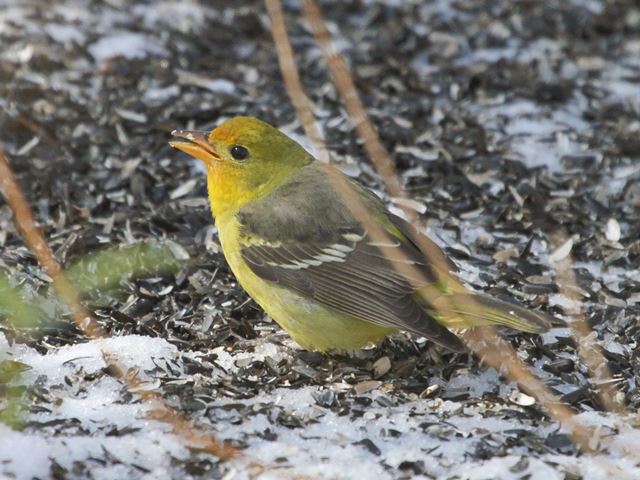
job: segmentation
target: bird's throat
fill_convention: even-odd
[[[222,175],[216,169],[209,167],[207,173],[207,184],[211,210],[212,214],[216,218],[222,217],[226,215],[233,215],[238,208],[242,200],[239,196],[238,185],[234,178],[228,175]]]
[[[263,196],[268,185],[267,183],[256,185],[247,182],[247,178],[242,176],[242,172],[231,169],[219,169],[214,166],[208,166],[207,173],[207,180],[208,192],[212,213],[215,218],[226,216],[235,215],[242,206]]]

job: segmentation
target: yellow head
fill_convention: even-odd
[[[313,161],[313,157],[298,144],[272,126],[255,118],[249,117],[236,117],[221,124],[209,133],[196,131],[173,131],[173,135],[188,140],[170,142],[170,145],[204,162],[207,169],[209,195],[213,214],[217,216],[234,213],[246,203],[267,195],[298,169]]]

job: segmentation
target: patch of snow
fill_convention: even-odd
[[[560,170],[562,166],[559,160],[564,155],[587,153],[587,146],[576,140],[575,135],[586,131],[588,125],[581,117],[581,107],[582,101],[577,95],[573,100],[559,109],[550,111],[528,100],[519,100],[497,105],[471,105],[470,109],[477,115],[480,121],[493,131],[497,138],[498,142],[509,141],[513,152],[528,166],[545,166],[554,171]]]
[[[216,347],[210,351],[218,356],[215,363],[230,373],[238,371],[237,362],[242,360],[249,359],[252,361],[264,361],[267,356],[277,362],[289,356],[287,352],[273,343],[267,342],[260,342],[255,348],[253,352],[237,352],[230,353],[223,347]],[[188,356],[190,354],[184,354]]]
[[[295,474],[315,478],[354,478],[365,471],[383,479],[393,479],[404,462],[419,462],[427,475],[435,477],[488,478],[516,479],[525,474],[533,478],[555,478],[556,473],[570,471],[587,476],[600,460],[592,457],[546,455],[520,462],[527,451],[521,447],[509,448],[507,456],[469,462],[459,462],[461,455],[474,450],[482,439],[500,443],[506,442],[511,429],[524,429],[544,435],[559,428],[552,422],[545,423],[501,415],[517,407],[486,402],[457,402],[439,399],[413,400],[393,406],[385,406],[376,399],[389,396],[380,388],[363,395],[373,400],[360,416],[345,417],[316,403],[314,396],[319,390],[316,386],[264,390],[252,399],[219,398],[213,401],[215,406],[243,403],[253,410],[239,422],[223,408],[212,408],[210,420],[223,438],[242,439],[248,446],[245,458],[230,462],[239,479],[249,478],[245,463],[258,462],[267,466],[264,479],[277,476],[281,468],[273,466],[277,458],[287,458],[282,467]],[[145,371],[165,361],[180,365],[176,349],[162,339],[128,336],[64,347],[44,356],[26,346],[10,345],[0,335],[0,353],[29,364],[32,368],[23,378],[28,381],[38,378],[47,386],[51,396],[50,413],[29,414],[30,420],[75,419],[90,435],[71,432],[64,436],[47,436],[47,430],[16,432],[0,425],[0,474],[19,478],[48,477],[52,459],[65,468],[72,468],[74,463],[104,457],[105,452],[117,461],[98,464],[91,462],[92,473],[98,478],[113,479],[139,475],[130,465],[138,465],[150,471],[144,478],[163,478],[171,476],[170,457],[183,458],[189,453],[183,443],[171,433],[166,425],[145,418],[147,407],[139,402],[123,401],[123,388],[114,378],[104,375],[83,384],[84,389],[64,381],[80,371],[98,373],[104,364],[102,352],[110,347],[122,354],[122,362]],[[489,369],[456,375],[447,386],[467,390],[474,399],[490,391],[506,397],[510,387],[501,383],[496,371]],[[212,350],[218,355],[216,362],[230,372],[238,372],[237,361],[271,358],[277,361],[289,355],[289,347],[258,340],[254,353],[226,351],[221,347]],[[585,424],[620,429],[626,442],[637,442],[638,431],[625,426],[625,419],[595,412],[578,416]],[[296,416],[308,423],[303,430],[281,426],[271,420],[274,411]],[[118,436],[105,435],[113,428],[132,428],[131,432]],[[345,383],[326,385],[337,392],[353,388]],[[620,464],[632,475],[638,468],[628,462]],[[276,437],[267,442],[262,435],[268,428]],[[273,405],[262,413],[261,404]],[[621,443],[614,445],[617,451],[626,447]],[[557,333],[566,333],[567,329],[553,329]],[[564,465],[560,472],[553,465]],[[605,478],[598,474],[589,478]]]
[[[169,425],[149,420],[146,416],[149,405],[135,401],[123,401],[123,385],[109,375],[97,375],[95,380],[83,382],[82,386],[68,381],[78,374],[98,374],[106,366],[103,354],[117,353],[120,364],[125,368],[138,369],[141,379],[151,380],[144,370],[152,370],[164,361],[175,361],[177,349],[163,339],[135,335],[94,340],[81,344],[63,347],[44,355],[26,346],[17,344],[9,346],[4,335],[0,335],[0,358],[10,358],[31,366],[22,376],[20,381],[32,383],[36,381],[46,386],[51,399],[50,412],[42,411],[27,415],[30,421],[44,422],[73,419],[91,435],[84,433],[48,437],[46,427],[36,432],[29,429],[18,433],[0,423],[0,475],[21,479],[49,476],[52,458],[63,468],[73,469],[73,462],[103,457],[106,451],[123,464],[104,465],[92,462],[91,469],[96,478],[113,479],[129,477],[139,471],[131,469],[130,464],[139,465],[150,471],[149,478],[165,478],[170,476],[171,465],[169,454],[177,458],[185,457],[188,453],[181,441],[171,433]],[[130,428],[132,433],[120,436],[111,436],[107,433],[114,429]]]
[[[177,97],[180,93],[180,88],[176,85],[171,85],[165,87],[151,86],[146,89],[143,95],[143,100],[148,104],[154,105],[158,105],[171,98]]]
[[[88,464],[93,478],[108,480],[117,480],[140,475],[141,471],[133,468],[129,465],[138,465],[149,471],[144,478],[170,478],[172,469],[169,455],[179,458],[188,456],[186,448],[171,434],[147,427],[139,432],[119,437],[115,436],[100,436],[72,435],[48,438],[40,432],[35,434],[27,431],[16,432],[0,423],[0,474],[5,478],[14,478],[18,480],[37,478],[50,478],[52,461],[72,472],[76,461]],[[107,464],[90,460],[104,457],[106,451],[113,459],[117,460],[113,463]]]
[[[218,94],[233,95],[236,91],[236,87],[234,83],[229,80],[220,78],[212,79],[207,76],[185,71],[178,71],[178,82],[183,85],[190,85],[206,89]]]
[[[167,53],[163,46],[153,39],[146,35],[139,33],[120,31],[122,32],[111,33],[102,37],[88,47],[88,51],[97,63],[116,57],[122,57],[130,59],[141,58],[145,58],[150,55],[163,56]]]
[[[471,288],[470,285],[482,286],[486,286],[487,282],[480,277],[481,272],[480,268],[465,262],[455,262],[461,268],[456,274],[456,276],[466,283],[469,288]]]
[[[191,32],[195,33],[201,29],[205,23],[207,19],[208,10],[198,3],[186,0],[188,1],[156,1],[150,9],[148,5],[139,5],[133,6],[132,10],[135,15],[141,17],[145,26],[153,29],[170,27],[186,33]]]
[[[461,371],[461,373],[450,379],[450,380],[447,384],[447,389],[451,389],[466,388],[471,396],[481,398],[485,393],[497,390],[504,385],[495,369],[489,368],[474,373],[466,371]]]
[[[632,102],[636,108],[640,108],[640,90],[637,81],[633,80],[638,74],[640,67],[637,57],[632,54],[626,61],[607,61],[603,69],[602,74],[598,83],[603,90],[609,93],[609,98],[615,101]]]
[[[619,284],[624,278],[636,282],[640,282],[640,271],[637,269],[628,269],[616,266],[610,266],[603,268],[602,262],[598,262],[594,261],[590,262],[583,262],[579,261],[574,263],[574,268],[583,268],[589,271],[589,272],[595,279],[594,285],[596,291],[600,289],[600,283],[605,284],[610,290],[617,291],[620,289]]]
[[[526,478],[530,480],[562,480],[566,478],[564,473],[558,471],[540,459],[523,457],[519,455],[510,455],[503,457],[495,457],[485,461],[480,464],[468,465],[464,465],[458,470],[461,478],[472,480],[497,479],[517,479]],[[524,458],[525,463],[522,462]]]
[[[581,310],[583,306],[582,302],[568,298],[567,296],[561,293],[556,293],[549,295],[549,306],[560,306],[565,312],[569,313],[573,312],[577,312]]]
[[[80,24],[85,28],[91,25],[94,16],[90,10],[86,8],[86,5],[78,2],[66,2],[62,3],[57,3],[52,6],[52,13],[55,17],[59,17],[69,23],[76,23]]]
[[[0,422],[0,473],[6,478],[12,477],[21,479],[34,478],[38,477],[45,478],[49,476],[50,466],[54,448],[50,441],[38,432],[30,433],[14,431]]]
[[[42,355],[31,349],[21,351],[14,359],[29,365],[33,369],[25,373],[27,378],[45,374],[52,381],[63,382],[65,376],[77,368],[81,368],[87,373],[94,373],[106,367],[104,355],[117,354],[119,361],[129,367],[138,368],[142,372],[156,368],[155,357],[170,359],[177,355],[177,348],[163,339],[136,335],[107,338],[94,340],[84,343],[62,347],[55,351]]]
[[[438,70],[438,68],[430,63],[427,54],[422,53],[415,56],[411,61],[410,66],[417,76],[423,78],[428,78],[432,74]]]
[[[55,42],[64,44],[65,43],[73,41],[79,44],[83,44],[86,38],[85,34],[76,26],[52,23],[48,23],[45,27],[46,32]]]
[[[552,343],[556,342],[558,337],[571,337],[572,333],[570,328],[566,327],[562,327],[558,328],[553,328],[544,333],[540,334],[544,344]]]

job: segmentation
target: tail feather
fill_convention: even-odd
[[[435,303],[436,311],[433,315],[446,326],[452,328],[467,328],[491,325],[501,325],[526,332],[535,333],[540,333],[549,329],[556,321],[543,313],[528,309],[518,305],[502,301],[482,294],[460,293],[455,293],[441,297],[440,301]]]

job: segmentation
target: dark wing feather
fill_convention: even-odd
[[[417,234],[411,225],[387,211],[383,203],[372,193],[353,183],[353,187],[370,212],[380,220],[391,234],[382,244],[374,242],[363,227],[352,215],[322,169],[332,168],[315,161],[301,170],[262,201],[253,202],[242,208],[237,216],[241,226],[241,255],[255,274],[266,280],[278,283],[339,312],[376,324],[412,331],[454,350],[464,350],[458,338],[430,316],[414,298],[416,288],[435,281],[435,275],[415,240]],[[407,261],[421,272],[420,278],[407,279],[396,267]]]
[[[428,237],[424,235],[420,235],[413,225],[398,216],[388,213],[387,216],[391,222],[407,239],[412,245],[414,253],[416,252],[420,264],[428,264],[427,258],[419,245],[420,242],[438,251],[441,251],[440,247]],[[443,254],[442,256],[450,272],[458,272],[458,268],[452,260]],[[419,235],[420,241],[416,240]]]
[[[365,234],[356,242],[350,242],[345,238],[342,244],[317,245],[288,243],[268,244],[246,244],[241,251],[243,258],[254,273],[264,279],[278,283],[337,311],[372,323],[411,331],[426,337],[437,343],[455,350],[461,350],[462,346],[458,338],[426,313],[413,296],[417,286],[426,282],[410,281],[399,272],[385,254],[400,263],[400,257],[394,249],[402,250],[406,258],[413,254],[402,241],[394,242],[392,247],[382,247],[371,244],[369,236]],[[410,261],[414,266],[422,269],[426,266],[416,261]],[[342,249],[336,250],[336,245],[340,245]]]

